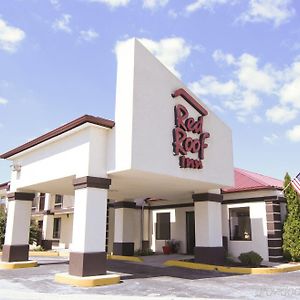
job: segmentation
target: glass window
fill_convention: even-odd
[[[53,231],[53,238],[58,239],[60,238],[61,226],[61,218],[54,218]]]
[[[43,211],[45,206],[45,193],[40,193],[39,200],[39,211]]]
[[[156,240],[170,240],[170,213],[159,213],[157,214],[156,233]]]
[[[251,239],[251,222],[250,218],[249,207],[242,207],[238,208],[230,208],[229,211],[230,221],[229,219],[230,233],[230,240],[250,241]]]
[[[54,207],[57,208],[61,208],[63,205],[63,196],[61,195],[55,195],[55,202]]]

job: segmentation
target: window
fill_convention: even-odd
[[[40,193],[39,200],[39,211],[44,211],[45,203],[45,193]]]
[[[55,195],[55,201],[54,208],[62,208],[63,204],[63,196],[61,195]]]
[[[53,238],[58,239],[60,238],[61,224],[61,218],[54,218],[53,231]]]
[[[170,240],[170,213],[159,213],[157,214],[156,233],[156,240]]]
[[[229,209],[229,213],[230,221],[229,219],[230,233],[230,240],[250,241],[251,239],[251,222],[250,218],[249,207],[241,207],[239,208],[231,208]]]
[[[32,210],[33,212],[37,210],[38,204],[38,198],[36,195],[32,202]]]

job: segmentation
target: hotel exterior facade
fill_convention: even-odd
[[[112,252],[118,255],[133,255],[135,250],[150,248],[156,252],[161,252],[166,240],[174,239],[180,242],[180,253],[194,253],[196,261],[207,263],[222,263],[227,252],[236,257],[242,252],[253,250],[257,252],[267,261],[278,261],[282,259],[281,238],[281,225],[285,215],[285,202],[280,193],[282,182],[233,167],[232,140],[230,128],[223,122],[137,41],[132,39],[119,49],[116,96],[115,121],[87,115],[81,117],[27,143],[2,154],[1,158],[10,160],[13,166],[10,183],[0,187],[2,197],[8,199],[8,219],[2,260],[7,262],[28,261],[28,244],[29,226],[31,218],[39,222],[42,234],[41,244],[46,248],[61,247],[70,249],[69,275],[82,277],[106,274],[106,252]]]

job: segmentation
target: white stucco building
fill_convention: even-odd
[[[8,197],[8,221],[2,260],[10,262],[28,259],[28,235],[31,216],[40,221],[45,248],[52,244],[70,249],[70,261],[69,274],[80,277],[106,274],[106,251],[122,255],[133,255],[134,251],[147,246],[160,253],[166,240],[173,239],[180,241],[180,253],[194,253],[196,262],[219,263],[225,259],[225,248],[235,256],[241,251],[258,250],[265,260],[280,258],[279,251],[269,251],[270,243],[278,247],[281,236],[277,235],[277,203],[283,201],[279,192],[280,187],[269,185],[260,196],[260,201],[253,201],[257,196],[255,191],[247,193],[230,190],[235,184],[232,149],[231,129],[221,120],[177,78],[137,41],[133,39],[122,46],[118,53],[115,121],[85,115],[1,155],[1,158],[10,160],[13,166]],[[268,213],[273,219],[273,226],[268,218]],[[235,224],[228,228],[228,220]],[[271,238],[272,227],[275,234]],[[262,231],[256,235],[256,230]],[[246,208],[238,210],[241,206]]]

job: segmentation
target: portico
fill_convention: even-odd
[[[15,167],[11,177],[11,192],[5,245],[7,261],[16,262],[15,246],[22,246],[22,256],[17,259],[28,260],[28,238],[31,204],[36,192],[70,195],[74,195],[74,216],[72,242],[70,252],[69,276],[82,278],[106,274],[106,254],[105,249],[107,208],[108,198],[114,202],[114,253],[121,255],[132,255],[143,243],[153,244],[151,234],[145,225],[145,220],[150,220],[147,211],[136,205],[138,199],[150,199],[153,207],[161,205],[194,206],[195,220],[195,257],[197,261],[214,263],[224,260],[224,251],[222,244],[221,196],[218,189],[233,185],[233,166],[231,136],[231,131],[207,106],[198,99],[168,70],[136,40],[131,40],[119,48],[118,62],[115,121],[87,115],[81,117],[21,146],[1,155],[1,159],[10,159]],[[48,240],[48,233],[44,229],[44,240]],[[52,217],[48,214],[45,221]]]

